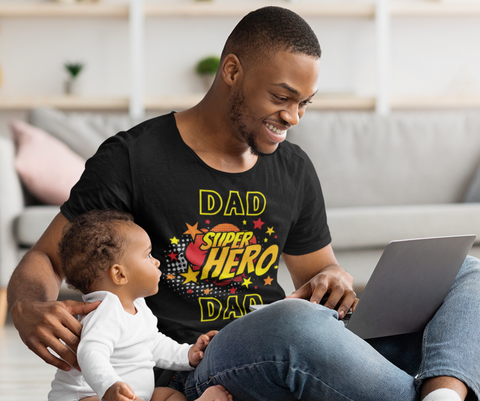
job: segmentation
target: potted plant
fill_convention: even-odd
[[[65,62],[64,66],[68,74],[68,77],[65,83],[65,94],[72,94],[76,93],[78,89],[77,86],[78,77],[84,67],[84,64],[80,62]]]
[[[198,61],[196,65],[196,73],[203,79],[204,83],[205,89],[208,90],[212,84],[216,73],[219,67],[220,63],[220,58],[217,56],[208,56]]]

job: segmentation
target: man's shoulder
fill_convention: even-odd
[[[150,137],[155,136],[158,138],[169,138],[165,135],[158,135],[161,133],[171,133],[177,130],[175,121],[174,112],[154,117],[141,122],[128,130],[119,133],[116,135],[123,138],[128,143],[132,145],[138,143],[143,143],[142,139],[146,139],[150,140]]]
[[[290,142],[287,140],[280,144],[278,149],[276,153],[279,157],[292,159],[290,161],[304,164],[305,160],[309,160],[309,158],[305,151],[298,145]]]

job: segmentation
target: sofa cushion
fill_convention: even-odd
[[[332,238],[332,246],[334,250],[352,250],[364,248],[383,248],[392,240],[437,236],[472,234],[477,234],[480,223],[480,204],[414,205],[373,207],[332,208],[327,209],[327,216]],[[480,238],[477,236],[476,243],[480,242]]]
[[[53,205],[60,205],[68,199],[70,190],[80,177],[84,169],[85,160],[70,150],[65,144],[38,128],[19,120],[15,120],[11,124],[12,131],[17,148],[17,152],[15,160],[15,167],[26,188],[43,203]]]
[[[59,139],[67,145],[76,153],[85,159],[87,159],[95,153],[101,143],[107,138],[121,131],[131,128],[135,122],[129,115],[117,113],[93,113],[77,112],[65,113],[56,109],[50,108],[36,108],[29,111],[28,119],[29,123],[44,130]]]
[[[20,215],[17,216],[14,223],[14,233],[18,244],[24,247],[32,247],[38,240],[57,214],[61,211],[58,206],[47,206],[43,205],[41,206],[30,206],[25,208]]]
[[[440,113],[428,112],[406,113],[393,113],[387,117],[369,113],[353,112],[345,113],[323,112],[307,112],[298,126],[294,127],[288,135],[289,140],[300,145],[310,156],[320,178],[327,207],[373,206],[411,204],[437,204],[461,202],[480,161],[480,114],[458,112]]]
[[[465,195],[464,202],[480,202],[480,165],[477,169],[473,179],[469,186]]]

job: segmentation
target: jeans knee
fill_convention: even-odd
[[[275,303],[265,309],[257,312],[265,312],[262,318],[271,328],[282,336],[287,341],[308,341],[312,336],[317,340],[324,335],[331,335],[333,326],[338,327],[339,324],[343,327],[342,323],[338,321],[338,316],[337,312],[320,305],[297,299],[287,299]]]

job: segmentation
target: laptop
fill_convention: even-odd
[[[396,335],[422,331],[441,305],[476,238],[474,234],[454,236],[435,237],[392,241],[387,245],[360,298],[354,312],[349,314],[343,319],[347,328],[360,337],[366,339]],[[259,305],[252,305],[251,310],[258,309]]]

